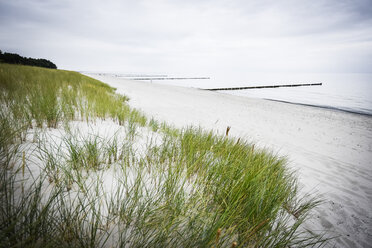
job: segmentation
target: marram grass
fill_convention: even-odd
[[[319,247],[325,244],[323,236],[308,232],[303,226],[310,212],[319,202],[311,197],[299,197],[295,175],[287,168],[285,160],[242,140],[228,137],[228,132],[223,136],[194,127],[178,129],[151,118],[149,122],[142,113],[129,107],[127,97],[116,94],[114,89],[98,81],[74,72],[0,64],[0,164],[0,247],[205,247]],[[108,136],[100,132],[99,128],[88,132],[71,125],[72,121],[79,126],[90,126],[99,121],[115,122],[118,130]],[[61,135],[54,135],[56,128]]]

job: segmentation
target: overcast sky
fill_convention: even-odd
[[[343,0],[270,1],[260,0],[187,0],[161,1],[155,0],[121,1],[97,0],[0,0],[0,50],[18,53],[25,56],[46,58],[56,63],[59,68],[75,70],[184,74],[203,75],[212,75],[218,73],[278,72],[300,73],[307,72],[372,72],[372,0],[347,1]]]

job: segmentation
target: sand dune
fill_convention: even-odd
[[[127,94],[130,98],[130,105],[159,120],[164,120],[179,127],[190,125],[199,125],[204,128],[214,130],[220,133],[224,133],[227,126],[231,126],[230,135],[241,137],[254,142],[262,147],[266,147],[279,154],[288,157],[290,167],[296,170],[299,177],[299,183],[303,188],[303,192],[315,192],[321,195],[325,202],[313,212],[313,220],[308,227],[314,230],[327,230],[331,236],[340,236],[333,240],[331,245],[338,247],[372,247],[372,117],[331,110],[235,96],[189,88],[178,87],[133,81],[101,75],[88,75],[117,88],[117,92]]]

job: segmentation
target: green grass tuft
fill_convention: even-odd
[[[75,72],[0,64],[0,177],[0,246],[45,247],[315,247],[325,245],[325,238],[320,234],[308,232],[302,227],[309,213],[319,202],[317,198],[299,195],[295,176],[287,167],[286,159],[278,157],[266,150],[256,149],[254,145],[242,140],[220,135],[195,127],[179,129],[153,119],[148,120],[140,111],[130,108],[127,97],[116,94],[114,89],[105,84]],[[117,131],[113,134],[106,135],[100,132],[100,125],[92,134],[69,124],[94,126],[98,120],[116,123]],[[54,133],[57,127],[60,134]]]

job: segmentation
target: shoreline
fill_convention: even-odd
[[[266,147],[282,156],[288,157],[290,168],[297,172],[299,183],[304,192],[314,192],[322,196],[325,201],[313,214],[311,229],[328,231],[331,236],[341,236],[329,242],[337,247],[368,247],[372,242],[372,212],[369,208],[372,204],[372,141],[372,116],[356,115],[342,111],[304,106],[260,99],[255,99],[212,92],[200,91],[196,89],[134,81],[106,76],[91,75],[87,75],[98,79],[116,88],[118,93],[124,93],[130,97],[129,105],[141,110],[146,114],[179,127],[183,126],[194,125],[221,133],[225,131],[227,126],[231,127],[230,135],[241,137],[254,142],[261,147]]]
[[[262,99],[275,102],[279,102],[289,104],[304,106],[312,107],[317,108],[326,109],[343,112],[351,114],[361,115],[365,116],[372,117],[372,113],[365,112],[361,111],[344,109],[344,108],[335,107],[322,105],[309,104],[296,102],[292,102],[283,100],[279,100],[267,98],[262,98]]]

